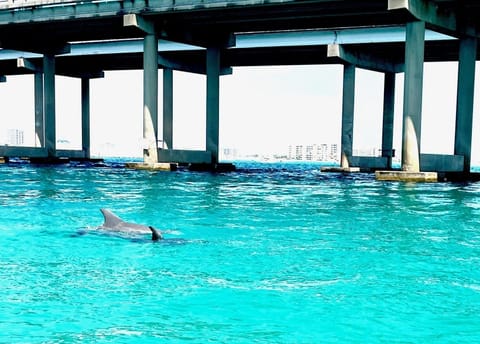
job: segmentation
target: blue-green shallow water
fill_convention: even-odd
[[[109,167],[34,167],[19,164],[0,168],[0,343],[208,343],[472,343],[480,341],[480,184],[412,184],[376,182],[372,175],[361,174],[348,176],[321,173],[317,165],[239,164],[239,172],[220,174],[184,172],[156,173]],[[97,234],[94,228],[104,222],[99,207],[109,208],[128,221],[149,224],[166,230],[166,242],[152,244],[147,237],[137,240]]]

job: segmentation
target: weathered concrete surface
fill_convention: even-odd
[[[404,94],[403,119],[402,162],[402,170],[408,172],[420,172],[420,159],[422,112],[423,67],[424,63],[424,54],[425,22],[411,22],[406,25],[405,65]]]
[[[341,138],[341,167],[346,168],[350,167],[351,163],[350,158],[351,160],[353,149],[353,138],[354,120],[355,86],[355,66],[351,64],[345,64],[343,72],[343,83],[342,106],[342,115]]]
[[[438,182],[438,172],[419,172],[397,171],[376,171],[375,174],[376,179],[380,181],[388,181],[411,182]]]
[[[173,171],[177,170],[177,164],[175,163],[138,163],[134,162],[136,163],[126,163],[126,167],[128,168],[140,170],[165,171]]]

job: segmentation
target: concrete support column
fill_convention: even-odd
[[[387,166],[390,170],[392,166],[393,148],[393,138],[394,116],[395,88],[395,73],[385,73],[384,88],[383,120],[382,139],[382,157],[387,157]]]
[[[455,143],[454,150],[454,154],[464,156],[464,168],[463,172],[470,173],[471,163],[471,153],[472,133],[473,115],[474,93],[475,71],[477,44],[477,39],[472,37],[460,39],[459,61],[458,68],[457,102],[456,113]]]
[[[163,148],[169,149],[173,149],[173,70],[169,68],[165,68],[163,71],[163,142],[167,146]]]
[[[219,98],[220,64],[220,48],[207,48],[207,55],[206,67],[207,75],[207,91],[206,114],[206,150],[211,152],[213,164],[218,163],[219,153]]]
[[[35,147],[44,147],[45,142],[44,129],[44,93],[43,72],[35,72],[34,77],[34,83],[35,121]]]
[[[143,137],[145,145],[143,155],[145,163],[152,164],[158,162],[157,139],[158,141],[158,39],[156,34],[148,33],[144,38],[144,50],[143,57],[144,69],[143,73],[144,79],[144,97],[143,120]]]
[[[84,152],[85,158],[90,159],[90,78],[81,78],[81,107],[82,121],[81,119],[82,127],[82,151]]]
[[[344,64],[343,83],[343,90],[342,113],[341,145],[341,168],[350,168],[350,161],[353,151],[353,137],[354,115],[355,82],[355,66],[350,64]]]
[[[45,146],[49,157],[55,157],[56,153],[56,138],[55,103],[55,55],[46,54],[43,58],[44,84],[44,110],[45,118],[44,122],[45,130]]]
[[[420,166],[421,127],[422,111],[423,70],[424,60],[425,23],[419,21],[407,23],[406,28],[405,68],[404,94],[403,125],[402,158],[402,170],[408,172],[420,172]]]

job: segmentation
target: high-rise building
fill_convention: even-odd
[[[288,158],[291,160],[321,161],[338,161],[339,157],[337,156],[338,152],[338,144],[329,144],[323,143],[321,144],[299,145],[290,145],[288,151]]]
[[[23,145],[24,143],[24,132],[23,130],[15,129],[8,129],[7,134],[7,144],[12,146],[16,146]]]
[[[339,157],[338,156],[338,144],[331,144],[330,147],[330,155],[329,157],[331,160],[338,161]]]
[[[301,145],[297,145],[295,149],[295,159],[298,160],[303,160],[303,146]]]

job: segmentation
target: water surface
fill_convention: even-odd
[[[222,174],[198,173],[181,171],[169,173],[126,170],[115,164],[99,167],[78,166],[34,167],[27,164],[0,165],[0,343],[207,343],[472,343],[480,341],[480,183],[411,184],[378,182],[369,174],[344,175],[321,173],[318,165],[238,163],[238,172]],[[101,234],[94,229],[103,223],[100,207],[109,208],[127,221],[152,225],[165,231],[165,242],[153,243],[146,237],[134,239]]]

